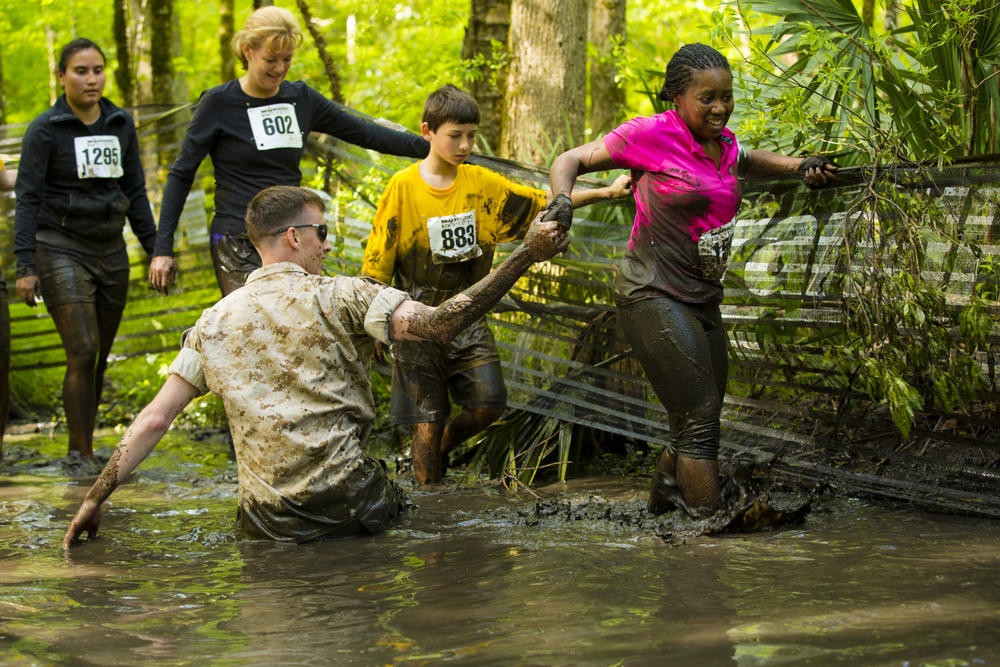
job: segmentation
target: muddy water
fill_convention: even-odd
[[[418,507],[399,528],[378,537],[295,546],[234,542],[235,482],[224,446],[172,436],[106,506],[101,537],[63,555],[59,547],[65,526],[91,481],[67,478],[64,465],[50,462],[65,449],[65,441],[41,439],[7,445],[8,462],[0,471],[0,665],[416,665],[444,663],[476,665],[975,665],[1000,663],[1000,523],[928,514],[849,499],[827,499],[797,528],[755,534],[701,537],[675,547],[621,520],[579,519],[572,507],[608,505],[608,517],[640,511],[647,481],[614,478],[588,479],[541,490],[569,509],[540,516],[531,498],[517,499],[496,488],[456,490],[451,486],[413,495]]]

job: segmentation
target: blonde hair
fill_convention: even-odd
[[[303,36],[297,20],[287,9],[273,6],[264,6],[254,11],[245,22],[243,27],[233,38],[230,48],[246,69],[248,62],[243,50],[245,45],[250,51],[265,47],[272,51],[278,52],[297,48],[303,42]]]

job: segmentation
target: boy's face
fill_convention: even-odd
[[[461,124],[450,122],[445,122],[439,126],[437,130],[431,130],[426,122],[421,125],[422,136],[430,143],[430,152],[448,163],[457,166],[463,162],[473,150],[478,129],[478,124],[472,123]]]

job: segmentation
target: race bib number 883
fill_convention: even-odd
[[[477,231],[474,210],[450,216],[430,217],[427,221],[427,226],[432,257],[435,263],[454,263],[477,257],[482,254],[482,250],[478,244]]]

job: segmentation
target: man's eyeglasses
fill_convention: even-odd
[[[319,240],[322,242],[326,240],[328,233],[328,229],[326,223],[317,223],[315,224],[309,224],[293,225],[284,227],[275,231],[273,235],[280,235],[290,229],[308,228],[311,227],[316,229]]]

